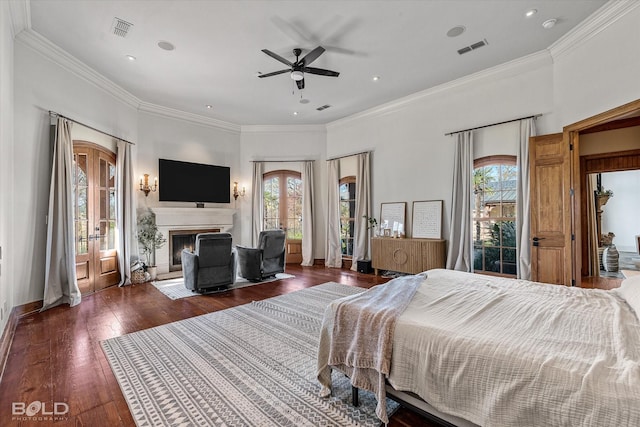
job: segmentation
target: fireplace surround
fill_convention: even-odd
[[[157,273],[159,279],[181,276],[180,266],[173,264],[174,256],[173,244],[170,243],[172,235],[191,234],[213,231],[228,232],[233,228],[233,217],[236,209],[226,208],[194,208],[172,207],[156,207],[151,209],[155,215],[157,228],[167,240],[168,244],[156,250]]]

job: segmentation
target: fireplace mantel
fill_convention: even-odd
[[[230,231],[233,226],[233,217],[237,210],[230,208],[197,208],[175,207],[155,207],[151,209],[155,215],[155,219],[158,229],[166,239],[169,239],[169,230],[203,230],[216,228],[224,232]],[[167,243],[163,247],[156,250],[156,258],[158,275],[166,274],[170,271],[169,248]]]

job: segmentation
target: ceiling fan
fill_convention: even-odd
[[[298,58],[302,52],[302,50],[298,48],[293,49],[293,53],[296,57],[296,61],[292,63],[286,59],[266,49],[261,51],[280,62],[290,67],[290,68],[269,73],[257,75],[261,78],[277,75],[289,72],[292,79],[296,82],[298,89],[304,89],[305,85],[304,80],[304,73],[334,77],[339,77],[339,72],[319,68],[309,67],[307,66],[318,58],[325,50],[322,46],[318,46],[301,59]]]

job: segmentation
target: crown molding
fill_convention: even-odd
[[[23,31],[31,28],[30,2],[26,0],[9,0],[8,2],[10,15],[12,36],[15,36]]]
[[[548,50],[545,49],[534,53],[457,79],[389,102],[338,120],[331,122],[326,125],[327,129],[337,128],[342,126],[347,125],[351,122],[370,117],[378,117],[398,111],[408,107],[412,104],[433,95],[462,86],[475,83],[489,78],[502,77],[506,74],[514,74],[524,69],[528,71],[537,67],[552,64],[552,59]]]
[[[595,12],[555,42],[548,48],[554,60],[559,57],[567,53],[576,47],[590,39],[608,27],[622,17],[640,5],[637,0],[610,0]]]
[[[216,128],[235,133],[239,133],[241,129],[240,125],[213,118],[203,116],[163,106],[142,101],[141,101],[138,108],[139,111],[159,116],[176,119],[201,125]]]
[[[99,88],[123,102],[136,109],[137,109],[141,102],[138,98],[76,58],[38,33],[31,29],[26,29],[17,35],[16,40],[29,47],[64,69]]]
[[[245,125],[241,126],[241,133],[278,133],[307,132],[326,133],[326,125]]]

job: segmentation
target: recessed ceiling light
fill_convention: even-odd
[[[557,19],[553,18],[551,19],[549,19],[543,22],[542,25],[545,29],[550,29],[554,27],[557,22]]]
[[[213,109],[213,106],[211,105],[206,105],[206,108],[209,109]]]
[[[531,17],[537,13],[537,9],[529,9],[525,14],[525,15],[527,18]]]
[[[460,25],[452,28],[446,33],[448,37],[456,37],[462,34],[466,31],[466,27]]]
[[[372,79],[374,81],[378,81],[380,80],[380,76],[373,76]]]
[[[171,51],[175,49],[175,46],[171,43],[167,41],[159,41],[157,44],[160,48],[167,51]]]
[[[296,112],[295,110],[293,113],[294,116],[297,116],[298,114],[297,110]]]
[[[126,55],[126,58],[130,61],[135,61],[136,59],[136,57],[131,55]]]

